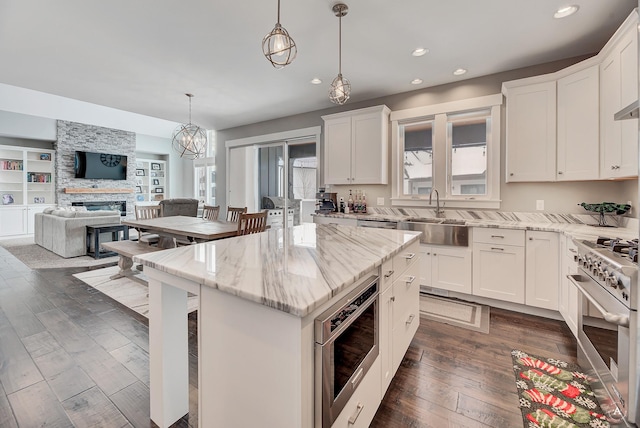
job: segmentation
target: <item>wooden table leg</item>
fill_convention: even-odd
[[[132,258],[122,255],[121,253],[118,261],[118,265],[120,269],[118,273],[111,276],[110,279],[117,279],[135,274],[139,273],[132,270],[133,262]]]

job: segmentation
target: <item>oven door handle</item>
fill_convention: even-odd
[[[567,277],[590,302],[603,316],[606,321],[623,327],[629,327],[629,316],[622,314],[616,314],[609,312],[598,303],[580,284],[580,283],[584,281],[580,281],[581,275],[567,275]]]

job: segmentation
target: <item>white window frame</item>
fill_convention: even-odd
[[[434,120],[433,135],[433,187],[440,192],[440,200],[446,203],[445,207],[456,208],[478,208],[499,209],[501,201],[500,196],[500,175],[501,107],[503,100],[502,94],[495,94],[486,96],[403,110],[391,112],[390,116],[392,137],[392,195],[391,206],[429,207],[429,195],[403,195],[403,139],[400,133],[400,125],[423,120]],[[490,110],[491,128],[488,134],[491,138],[487,142],[487,195],[450,195],[448,183],[450,172],[449,158],[448,154],[451,149],[451,142],[447,135],[447,115],[482,109]]]

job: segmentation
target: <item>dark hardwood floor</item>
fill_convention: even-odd
[[[0,427],[149,427],[148,323],[146,319],[71,276],[82,269],[65,269],[31,270],[0,246]],[[575,362],[576,344],[564,323],[491,308],[490,334],[474,332],[423,319],[417,334],[374,419],[372,427],[491,427],[518,428],[522,425],[512,370],[510,351],[514,349]],[[196,318],[192,314],[190,321],[191,418],[178,421],[177,427],[197,427],[197,393]]]

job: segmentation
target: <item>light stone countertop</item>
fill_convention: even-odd
[[[607,223],[618,227],[597,227],[598,215],[590,214],[574,214],[530,213],[486,211],[445,210],[444,218],[464,220],[469,227],[501,228],[555,232],[562,233],[573,239],[581,239],[594,240],[600,236],[605,236],[626,239],[638,239],[638,220],[634,218],[607,216]],[[315,214],[315,216],[363,220],[396,221],[410,221],[416,219],[427,219],[436,218],[434,209],[394,208],[383,208],[371,207],[368,214],[345,214],[341,213]]]
[[[286,312],[299,317],[304,317],[418,239],[420,232],[328,225],[303,224],[292,228],[271,230],[261,233],[219,240],[136,256],[133,260],[147,266],[252,301]]]

